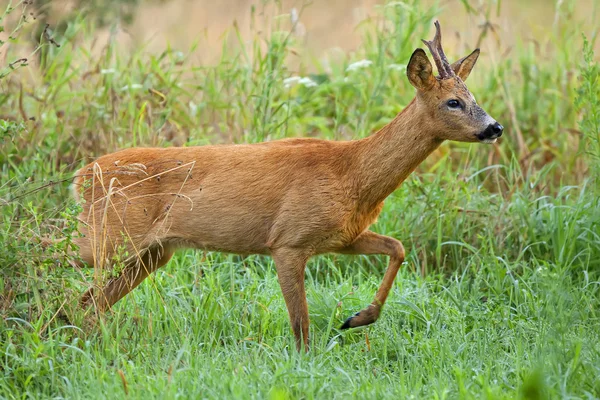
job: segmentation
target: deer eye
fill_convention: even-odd
[[[449,108],[453,108],[454,109],[462,107],[459,101],[455,99],[452,99],[448,101],[447,104]]]

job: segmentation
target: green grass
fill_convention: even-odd
[[[72,307],[91,280],[92,271],[66,267],[68,241],[44,251],[37,240],[42,236],[71,237],[77,234],[73,219],[79,209],[68,198],[69,179],[78,166],[105,152],[136,145],[197,145],[220,142],[252,142],[295,136],[343,139],[364,137],[391,120],[414,95],[402,68],[422,37],[429,37],[437,8],[425,9],[412,0],[407,8],[395,2],[381,8],[379,18],[362,23],[363,47],[330,65],[307,57],[291,69],[300,45],[283,25],[265,39],[258,34],[250,44],[244,43],[234,26],[224,40],[224,53],[217,66],[192,66],[186,53],[173,49],[153,55],[142,49],[126,55],[111,41],[99,57],[91,55],[89,41],[96,29],[83,17],[69,23],[65,32],[54,36],[60,47],[44,41],[38,52],[44,67],[38,72],[27,66],[5,73],[0,87],[0,398],[274,398],[492,398],[600,398],[600,199],[597,178],[600,77],[590,46],[584,46],[578,21],[561,7],[550,38],[538,38],[546,53],[524,40],[494,66],[484,54],[467,83],[484,108],[506,126],[506,135],[498,146],[446,144],[388,199],[375,231],[402,239],[408,254],[380,320],[370,327],[343,332],[336,330],[345,318],[370,303],[381,280],[387,260],[383,257],[321,256],[310,261],[307,271],[307,288],[311,322],[311,350],[306,354],[297,353],[271,259],[184,251],[129,295],[94,326]],[[284,86],[285,77],[309,76],[318,86]],[[373,61],[367,68],[347,72],[347,66],[363,58]],[[60,318],[63,309],[72,317],[72,326]],[[32,28],[29,21],[17,33]],[[477,10],[474,4],[459,11]]]

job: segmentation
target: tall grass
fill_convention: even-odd
[[[582,133],[585,139],[585,152],[590,162],[591,176],[595,184],[598,183],[597,178],[600,173],[600,67],[594,59],[594,53],[590,43],[585,36],[583,49],[584,59],[584,65],[581,69],[581,82],[576,100],[576,105],[582,114],[579,124]]]
[[[364,43],[358,51],[327,61],[295,57],[302,44],[282,18],[276,19],[265,41],[256,28],[255,39],[247,44],[235,25],[225,34],[222,57],[215,66],[193,66],[187,54],[174,49],[151,55],[143,48],[125,55],[113,39],[94,57],[89,40],[97,30],[84,16],[70,23],[62,36],[54,36],[57,45],[43,41],[43,69],[12,72],[0,80],[1,175],[0,180],[0,397],[96,397],[323,398],[352,396],[362,398],[513,398],[600,397],[600,359],[598,325],[600,254],[600,212],[595,172],[598,154],[598,68],[590,45],[584,45],[575,17],[557,3],[557,20],[551,38],[537,38],[539,47],[524,39],[493,64],[483,56],[467,83],[484,108],[506,126],[506,136],[495,146],[445,144],[388,200],[375,230],[401,239],[408,251],[406,267],[400,274],[381,319],[369,328],[342,333],[336,329],[344,318],[369,303],[381,279],[386,260],[382,257],[316,257],[307,268],[307,288],[312,324],[312,349],[308,355],[296,353],[271,259],[185,251],[115,307],[114,311],[90,328],[75,307],[77,298],[91,280],[91,271],[68,268],[68,240],[43,250],[38,239],[45,236],[70,238],[77,234],[74,220],[79,208],[67,197],[71,174],[77,167],[99,155],[128,146],[176,146],[224,142],[252,142],[297,136],[345,139],[362,138],[387,123],[412,99],[413,91],[405,79],[405,64],[422,37],[428,37],[439,7],[426,8],[416,1],[382,4],[378,15],[360,25]],[[491,11],[465,1],[465,12],[481,12],[484,20],[494,19]]]

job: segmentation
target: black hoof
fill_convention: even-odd
[[[360,314],[360,312],[357,312],[355,315],[348,318],[345,321],[340,328],[342,330],[348,329],[352,327],[351,326],[350,323],[352,319]]]

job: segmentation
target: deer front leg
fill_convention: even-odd
[[[389,263],[382,282],[371,305],[352,316],[347,319],[341,327],[341,329],[346,329],[370,324],[376,321],[392,287],[395,278],[400,267],[404,261],[405,255],[403,246],[401,242],[393,238],[375,233],[371,231],[366,231],[359,236],[351,245],[339,251],[339,253],[348,254],[361,254],[365,255],[380,254],[384,254],[389,256]]]
[[[305,251],[301,249],[280,248],[272,251],[272,255],[275,262],[279,283],[286,303],[293,332],[295,337],[297,350],[300,351],[303,343],[306,352],[308,349],[308,340],[309,318],[304,280],[305,274],[305,269],[308,258]]]
[[[167,247],[160,248],[156,247],[149,250],[139,259],[133,261],[125,267],[119,276],[109,281],[100,291],[99,295],[95,295],[94,287],[90,289],[82,296],[80,302],[84,308],[94,304],[98,311],[104,311],[110,308],[119,300],[127,294],[137,286],[154,271],[166,264],[173,255],[173,250]]]

